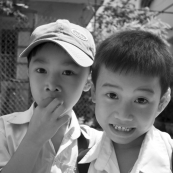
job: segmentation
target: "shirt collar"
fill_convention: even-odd
[[[71,138],[72,140],[76,139],[80,136],[81,132],[78,120],[76,116],[76,115],[73,110],[72,110],[70,114],[71,114],[71,120],[70,125],[65,136],[68,138]]]
[[[113,169],[116,173],[118,169],[119,171],[119,169],[116,156],[112,142],[109,137],[108,137],[105,132],[105,134],[104,133],[103,137],[101,145],[99,154],[95,163],[95,167],[96,169],[101,171],[106,170],[108,172],[112,172]]]
[[[105,142],[106,143],[108,142],[106,141],[105,140],[106,136],[105,131],[102,136],[102,137],[99,138],[92,147],[87,154],[83,157],[79,163],[79,164],[92,162],[92,161],[97,159],[101,150],[105,147],[103,147]]]
[[[117,172],[119,173],[119,168],[115,152],[114,151],[113,145],[111,140],[110,139],[106,134],[105,132],[101,134],[103,135],[102,136],[97,142],[81,160],[78,164],[89,163],[95,160],[94,167],[97,171],[101,171],[105,170],[105,171],[110,173],[111,172]]]
[[[30,122],[31,118],[33,114],[34,106],[34,102],[29,109],[23,112],[19,112],[14,114],[13,116],[9,116],[6,121],[12,124],[24,124]]]

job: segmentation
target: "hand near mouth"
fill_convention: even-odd
[[[34,113],[31,119],[27,133],[25,137],[25,138],[31,142],[35,143],[37,145],[42,146],[43,144],[54,136],[60,127],[68,121],[69,117],[67,114],[64,114],[65,110],[64,105],[63,107],[63,102],[58,100],[57,98],[54,98],[47,106],[43,107],[37,106],[34,111]]]

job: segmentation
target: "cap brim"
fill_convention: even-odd
[[[27,57],[31,50],[38,45],[45,42],[52,42],[57,44],[61,46],[72,58],[77,64],[84,67],[88,67],[92,65],[93,64],[93,60],[85,53],[81,50],[72,44],[62,41],[58,40],[44,39],[43,40],[39,40],[29,45],[19,56],[20,58],[25,57]]]

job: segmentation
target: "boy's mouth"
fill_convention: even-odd
[[[120,126],[113,124],[112,123],[112,127],[117,131],[125,132],[129,132],[133,130],[135,128],[129,128],[121,126]]]

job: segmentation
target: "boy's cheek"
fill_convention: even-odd
[[[134,114],[136,118],[144,119],[142,120],[144,121],[148,121],[150,119],[156,118],[155,117],[157,113],[157,106],[154,104],[150,104],[150,105],[144,108],[136,108],[133,110],[133,114],[132,115]]]

